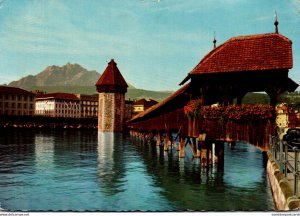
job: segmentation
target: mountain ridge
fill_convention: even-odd
[[[101,75],[100,73],[95,70],[90,71],[86,69],[80,65],[76,63],[72,64],[68,63],[62,66],[52,65],[53,66],[48,66],[42,71],[35,75],[29,75],[18,80],[12,82],[8,84],[9,86],[18,87],[26,89],[30,89],[34,86],[40,87],[41,86],[89,86],[93,85],[93,87]],[[130,88],[136,88],[130,84],[128,84]]]
[[[72,64],[68,63],[62,66],[52,65],[53,66],[48,66],[42,71],[35,75],[29,75],[18,80],[12,82],[8,84],[8,86],[17,87],[25,89],[29,91],[35,91],[37,90],[49,93],[60,92],[80,94],[97,94],[95,84],[101,75],[100,73],[95,70],[90,71],[86,69],[80,65],[76,63]],[[154,91],[141,89],[137,89],[129,83],[127,83],[129,87],[126,95],[126,99],[132,99],[151,98],[158,101],[162,100],[168,96],[173,92],[171,91]]]

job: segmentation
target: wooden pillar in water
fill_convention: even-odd
[[[209,158],[210,154],[210,147],[211,143],[210,142],[206,142],[206,165],[207,169],[209,166],[209,162],[210,162]]]
[[[161,140],[161,136],[160,132],[158,132],[157,137],[157,139],[156,146],[160,146]]]
[[[215,143],[212,143],[212,147],[211,156],[212,165],[214,166],[215,160]]]
[[[170,131],[169,137],[170,139],[168,145],[169,149],[172,150],[172,147],[174,140],[172,133]]]
[[[181,135],[180,137],[179,152],[179,156],[180,158],[184,158],[185,156],[185,140]]]
[[[222,141],[218,143],[216,152],[217,152],[218,163],[217,167],[218,165],[218,169],[223,169],[224,167],[224,142]]]
[[[193,137],[192,140],[193,149],[194,157],[196,157],[197,153],[197,141],[196,137]]]
[[[170,143],[169,133],[167,130],[165,133],[164,147],[164,151],[168,151],[169,141]]]

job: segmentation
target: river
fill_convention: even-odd
[[[253,146],[239,141],[233,149],[225,143],[224,152],[224,170],[219,170],[215,167],[208,169],[202,168],[199,160],[188,157],[179,160],[177,151],[169,152],[161,152],[156,148],[133,143],[127,135],[108,133],[101,133],[91,130],[34,131],[30,130],[2,130],[0,137],[0,207],[8,211],[149,211],[228,211],[232,210],[245,211],[263,211],[275,209],[269,183],[263,163],[262,152]]]

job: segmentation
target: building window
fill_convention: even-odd
[[[12,108],[15,108],[15,103],[13,103],[11,104]]]
[[[16,107],[21,108],[21,103],[18,103],[18,106]]]
[[[33,109],[33,104],[30,104],[30,109]]]
[[[18,98],[19,102],[21,100],[21,96],[19,94]]]
[[[26,108],[27,110],[27,104],[26,103],[23,105],[25,110]]]
[[[15,100],[15,95],[12,95],[11,98],[13,100]]]

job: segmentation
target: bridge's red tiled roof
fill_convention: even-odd
[[[38,94],[36,97],[37,100],[49,99],[53,99],[68,100],[79,100],[79,99],[76,95],[67,93],[49,93],[47,94]]]
[[[210,74],[232,72],[241,72],[262,70],[285,69],[289,69],[293,67],[292,50],[292,42],[287,38],[280,34],[274,33],[267,34],[262,34],[246,36],[234,37],[230,39],[207,54],[188,75],[188,76],[181,84],[187,81],[191,75],[202,74]]]
[[[155,111],[162,108],[165,105],[180,95],[186,92],[190,85],[190,83],[188,83],[172,94],[166,98],[148,109],[143,112],[140,113],[136,115],[131,119],[130,118],[129,122],[136,121],[138,119],[146,116],[154,111]]]
[[[120,86],[128,87],[128,86],[125,80],[119,70],[116,63],[115,63],[113,59],[108,63],[108,65],[107,67],[97,82],[96,85],[97,86],[105,85]]]
[[[33,96],[35,94],[33,93],[20,88],[14,87],[4,86],[0,86],[0,93],[7,94],[25,95],[29,95]]]

